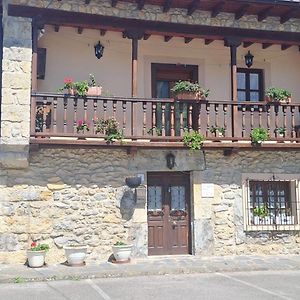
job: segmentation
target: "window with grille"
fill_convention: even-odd
[[[251,226],[269,229],[286,229],[296,229],[294,227],[299,224],[299,204],[297,200],[297,181],[263,181],[249,180],[248,185],[248,193],[246,211],[247,209],[247,226]]]

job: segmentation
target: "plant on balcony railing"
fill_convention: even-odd
[[[90,123],[82,120],[79,120],[77,124],[77,133],[84,133],[86,130],[87,132],[91,129],[89,129]]]
[[[102,89],[102,87],[96,84],[95,76],[91,73],[89,76],[89,81],[87,81],[87,80],[74,82],[72,78],[68,77],[67,76],[64,80],[64,85],[63,87],[58,90],[61,91],[67,90],[68,94],[82,97],[87,96],[97,96],[101,95]]]
[[[220,137],[224,137],[225,135],[225,129],[226,128],[222,127],[211,126],[210,131],[212,133]]]
[[[289,103],[291,100],[291,92],[288,91],[288,90],[280,88],[270,87],[266,92],[266,100],[267,102],[282,103]]]
[[[199,150],[202,148],[205,137],[200,133],[194,130],[190,131],[185,130],[183,137],[183,141],[185,146],[186,146],[192,150]]]
[[[259,145],[264,141],[265,141],[269,139],[269,135],[268,130],[264,128],[258,127],[259,128],[255,128],[252,130],[250,135],[251,139],[253,145]]]
[[[202,88],[198,83],[193,83],[189,81],[183,81],[179,80],[181,81],[176,82],[174,86],[171,90],[175,95],[177,99],[186,99],[205,100],[208,96],[210,91],[207,89]]]
[[[286,128],[284,127],[279,127],[275,129],[274,132],[280,137],[284,137],[285,136]]]
[[[105,134],[105,139],[107,142],[108,143],[112,143],[117,140],[121,140],[123,137],[123,133],[119,128],[119,124],[115,118],[112,117],[105,120],[106,119],[99,119],[96,123],[96,133],[100,133]]]

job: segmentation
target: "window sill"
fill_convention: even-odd
[[[300,231],[300,225],[298,224],[294,225],[247,225],[245,229],[246,232],[253,231]]]

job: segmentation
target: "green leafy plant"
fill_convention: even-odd
[[[89,129],[90,123],[83,120],[79,120],[77,124],[77,133],[87,131],[91,130]]]
[[[286,130],[285,127],[279,127],[275,129],[275,132],[277,132],[277,134],[281,135],[285,135]]]
[[[265,141],[269,139],[269,135],[268,130],[260,127],[257,128],[255,128],[252,130],[250,135],[252,143],[255,144],[260,144],[264,141]]]
[[[22,277],[15,277],[13,281],[13,282],[17,284],[26,282],[24,278]]]
[[[268,216],[269,212],[267,206],[264,204],[263,206],[259,206],[254,208],[253,211],[253,215],[255,216],[259,216],[257,217],[263,218],[267,216]]]
[[[200,133],[194,130],[190,131],[185,130],[183,137],[183,140],[184,144],[192,150],[199,150],[202,148],[205,137]]]
[[[202,88],[198,83],[193,83],[189,81],[183,81],[179,80],[181,81],[176,82],[174,86],[171,90],[175,95],[177,95],[181,93],[194,93],[199,95],[199,98],[206,99],[209,95],[210,90]]]
[[[35,242],[32,242],[31,245],[30,251],[48,251],[49,249],[49,245],[47,244],[39,244]]]
[[[224,136],[225,134],[225,128],[221,127],[212,126],[211,125],[210,132],[216,134],[218,132],[222,135]]]
[[[105,134],[105,140],[109,143],[111,143],[115,141],[116,140],[121,140],[123,137],[123,133],[119,128],[119,124],[115,118],[112,117],[105,120],[106,119],[101,119],[96,122],[96,133],[100,133]]]
[[[115,246],[126,246],[127,244],[121,241],[117,241],[114,245]]]
[[[97,86],[96,82],[95,77],[93,74],[89,74],[89,78],[88,85],[90,87],[96,87]]]
[[[153,135],[154,133],[158,136],[161,136],[162,135],[162,131],[159,127],[155,126],[153,127],[149,129],[148,129],[147,133]]]
[[[81,97],[87,96],[85,95],[87,94],[89,87],[88,82],[85,80],[83,81],[79,81],[74,83],[75,94]]]
[[[291,98],[291,92],[288,91],[288,90],[280,88],[270,87],[266,92],[266,97],[267,101],[274,102],[289,102]]]

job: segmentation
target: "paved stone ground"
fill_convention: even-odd
[[[10,265],[0,264],[0,283],[64,280],[74,280],[100,278],[144,276],[151,275],[180,274],[206,273],[225,272],[269,271],[292,271],[300,271],[300,256],[294,255],[288,256],[236,256],[214,257],[179,256],[165,257],[154,257],[143,259],[134,260],[129,264],[114,264],[107,262],[96,263],[81,267],[70,267],[63,265],[53,265],[35,269],[29,268],[23,265]]]

